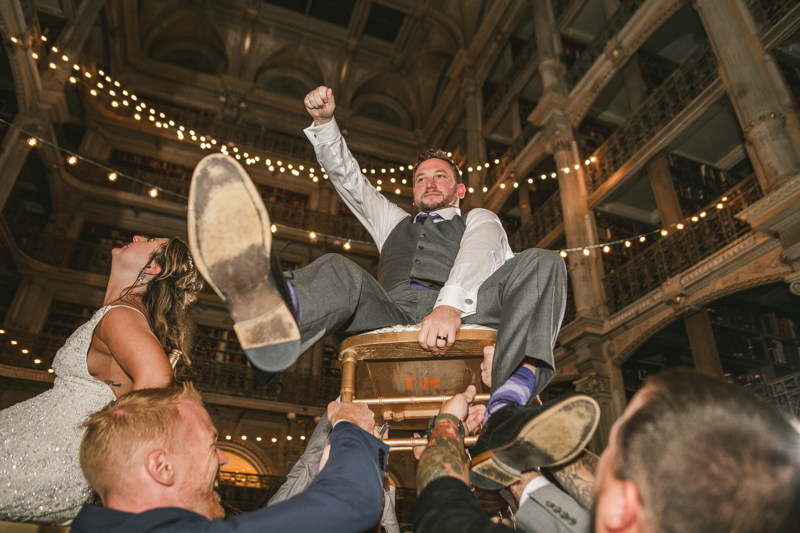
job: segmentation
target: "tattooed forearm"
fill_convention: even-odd
[[[104,382],[110,386],[115,387],[121,387],[121,383],[116,383],[112,380],[105,380]]]
[[[431,482],[443,476],[455,477],[468,484],[468,472],[469,472],[466,453],[457,427],[451,420],[439,420],[433,428],[429,442],[420,460],[417,476],[417,489],[418,495]]]
[[[552,473],[567,493],[579,503],[583,507],[588,510],[592,509],[593,499],[593,488],[597,465],[598,457],[587,450],[583,450],[585,451],[575,460],[563,466],[551,469]]]

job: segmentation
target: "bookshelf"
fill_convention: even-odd
[[[194,356],[221,363],[229,363],[243,365],[247,365],[247,359],[239,343],[234,331],[232,329],[198,325],[195,334],[195,351]]]
[[[51,304],[50,309],[43,328],[43,333],[48,336],[67,338],[80,326],[89,320],[97,309],[97,307],[77,304],[54,299]]]
[[[746,388],[760,385],[800,370],[800,297],[791,294],[786,284],[779,282],[744,291],[724,298],[710,304],[707,308],[712,331],[723,370],[728,380]],[[694,365],[683,318],[673,322],[641,346],[621,367],[626,393],[630,398],[649,376],[667,368]]]
[[[752,166],[746,158],[737,165],[726,171],[720,170],[706,164],[697,162],[671,153],[666,153],[667,159],[675,190],[677,194],[684,216],[692,216],[699,210],[753,172]]]

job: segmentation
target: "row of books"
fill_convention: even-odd
[[[773,312],[759,313],[749,308],[733,306],[714,306],[709,309],[711,320],[722,325],[744,330],[758,334],[765,334],[788,339],[800,339],[800,323],[797,319],[785,316],[780,316]]]
[[[742,335],[731,335],[729,331],[715,329],[714,334],[719,355],[737,357],[757,362],[785,364],[800,369],[800,344],[773,339],[767,339]]]

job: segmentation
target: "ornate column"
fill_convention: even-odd
[[[666,155],[662,152],[660,152],[647,163],[647,171],[652,189],[656,202],[662,225],[663,228],[683,221],[683,213],[673,183]]]
[[[784,83],[777,83],[773,75],[774,61],[763,45],[749,10],[742,0],[694,0],[694,4],[700,16],[719,62],[722,81],[729,95],[745,134],[747,151],[755,167],[762,189],[768,194],[800,174],[799,140],[791,138],[784,116],[790,113],[785,104],[792,101]]]
[[[33,333],[39,333],[44,324],[52,301],[52,293],[40,284],[24,278],[16,292],[3,323],[5,327]]]
[[[479,94],[479,90],[473,69],[468,67],[464,72],[462,83],[465,94],[466,122],[467,134],[467,168],[473,167],[473,171],[468,173],[467,186],[477,190],[482,186],[484,171],[475,168],[486,161],[486,150],[483,138],[482,99]]]
[[[547,150],[553,154],[558,171],[558,177],[567,247],[572,248],[591,246],[598,242],[594,217],[588,206],[588,195],[576,143],[567,127],[566,118],[562,113],[553,114],[553,134]],[[581,251],[568,253],[567,264],[575,301],[577,316],[601,316],[606,314],[602,282],[603,270],[598,250],[594,249],[585,254]]]

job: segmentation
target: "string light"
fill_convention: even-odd
[[[159,192],[157,188],[152,188],[149,192],[149,196],[152,198],[156,198],[158,196]]]
[[[34,147],[36,146],[38,142],[37,138],[33,137],[31,137],[27,139],[27,144],[32,147]]]

